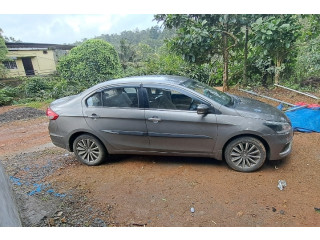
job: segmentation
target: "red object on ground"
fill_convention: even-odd
[[[295,104],[295,105],[300,106],[308,105],[307,108],[319,108],[320,106],[319,104],[310,104],[303,102],[298,102],[296,103]]]

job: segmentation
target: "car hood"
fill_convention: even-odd
[[[243,97],[233,96],[235,100],[234,107],[238,114],[244,117],[254,118],[278,122],[288,122],[288,119],[285,114],[276,108],[268,104],[252,99]]]

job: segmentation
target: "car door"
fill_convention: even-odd
[[[217,137],[217,127],[215,114],[211,113],[204,115],[197,114],[196,107],[203,102],[196,97],[182,92],[175,89],[160,87],[149,87],[145,86],[145,93],[148,97],[148,107],[145,111],[146,122],[150,141],[150,149],[154,151],[165,152],[173,152],[186,153],[190,154],[195,153],[200,155],[203,154],[207,155],[212,153]]]
[[[139,87],[111,87],[95,93],[88,97],[84,102],[84,115],[88,125],[92,129],[103,138],[104,141],[111,145],[113,151],[141,151],[149,149],[149,141],[147,135],[147,130],[145,122],[144,109],[140,108],[139,99]]]

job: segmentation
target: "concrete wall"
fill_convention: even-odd
[[[14,196],[7,176],[6,175],[1,162],[0,160],[0,227],[20,227],[21,223]]]
[[[8,54],[7,53],[7,57],[15,59],[17,67],[17,69],[8,69],[8,72],[7,77],[9,78],[11,77],[26,76],[24,67],[22,62],[22,58],[25,57],[30,57],[32,62],[33,68],[35,72],[35,75],[46,75],[54,73],[56,70],[56,57],[54,51],[55,50],[10,50]]]

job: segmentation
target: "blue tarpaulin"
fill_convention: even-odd
[[[285,113],[290,120],[291,120],[293,129],[296,131],[305,132],[319,132],[320,134],[320,108],[300,108],[302,109],[292,110],[294,111],[285,112]]]

